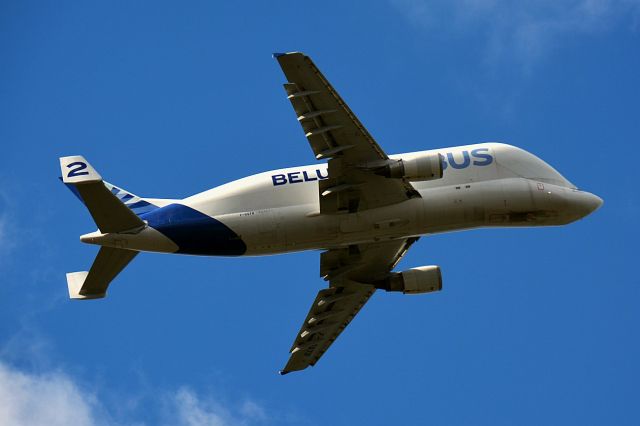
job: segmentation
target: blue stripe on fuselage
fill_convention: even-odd
[[[179,248],[177,253],[200,255],[240,256],[246,252],[246,245],[237,234],[221,222],[192,208],[179,204],[171,204],[169,205],[141,215],[141,219],[146,220],[150,226],[157,230],[173,241]]]

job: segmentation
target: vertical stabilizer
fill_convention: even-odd
[[[104,185],[102,178],[92,166],[81,156],[60,157],[60,164],[63,182],[73,186],[86,206],[101,232],[106,233],[115,233],[145,227],[144,222],[130,209],[109,189]]]

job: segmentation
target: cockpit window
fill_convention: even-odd
[[[519,148],[511,146],[505,146],[504,148],[496,150],[496,159],[499,166],[503,173],[509,174],[509,172],[518,176],[533,180],[557,185],[570,188],[577,188],[573,184],[566,179],[552,167],[541,159],[530,153]]]

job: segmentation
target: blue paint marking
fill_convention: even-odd
[[[134,203],[129,203],[134,196],[119,188],[105,182],[104,184],[108,188],[109,186],[113,187],[110,190],[123,204],[133,211],[136,215],[140,216],[153,210],[158,209],[158,206],[143,200],[140,200]],[[65,183],[65,185],[84,205],[84,202],[75,184]],[[58,178],[63,181],[62,177]]]
[[[292,172],[287,174],[288,176],[289,183],[302,183],[303,181],[301,177],[300,178],[300,173],[299,171],[297,172]]]
[[[319,179],[315,177],[310,177],[308,176],[307,171],[303,171],[304,181],[315,181]]]
[[[448,162],[451,167],[457,169],[463,169],[468,167],[471,163],[469,152],[465,150],[466,151],[462,151],[462,161],[461,163],[457,163],[455,158],[454,157],[453,153],[449,152],[447,155]]]
[[[307,171],[300,171],[290,172],[286,174],[277,174],[271,176],[273,184],[273,186],[278,186],[288,184],[307,182],[323,180],[328,178],[328,171],[324,176],[321,169],[315,169],[315,176],[311,175],[311,177]]]
[[[152,227],[171,239],[179,248],[177,253],[199,255],[239,256],[246,252],[246,245],[236,233],[221,222],[192,208],[178,204],[171,204],[140,216],[144,220]]]
[[[141,200],[131,204],[127,205],[131,210],[135,210],[135,209],[149,206],[151,204],[143,200]]]
[[[85,170],[87,168],[87,164],[83,162],[73,162],[65,166],[70,169],[71,169],[68,174],[67,177],[75,177],[83,175],[89,175],[89,171],[82,171],[80,170]]]
[[[65,185],[84,205],[84,201],[81,196],[75,185],[67,183],[65,183]],[[62,177],[59,177],[60,181],[64,183]]]
[[[287,175],[281,174],[277,175],[272,175],[272,178],[273,186],[277,186],[287,184],[288,182],[286,176]]]
[[[449,165],[454,169],[464,169],[472,165],[475,166],[487,166],[493,163],[494,157],[490,154],[488,148],[479,148],[473,150],[470,152],[466,150],[461,151],[462,157],[461,159],[456,158],[453,152],[448,152],[442,156],[442,167],[445,171]]]
[[[480,149],[475,149],[471,151],[472,158],[473,157],[477,159],[482,159],[485,161],[481,162],[474,160],[473,164],[477,166],[485,166],[490,165],[493,161],[493,157],[489,154],[488,153],[488,149],[486,148],[478,148]]]
[[[154,205],[143,200],[133,203],[129,204],[125,203],[125,205],[137,215],[140,216],[153,210],[158,209],[158,207]]]

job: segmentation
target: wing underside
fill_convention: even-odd
[[[329,288],[319,291],[298,333],[290,350],[291,355],[289,361],[281,372],[283,374],[313,366],[328,349],[377,289],[374,283],[385,278],[417,238],[411,238],[380,243],[354,245],[347,248],[331,249],[321,255],[321,274],[330,284]]]
[[[301,370],[316,363],[374,293],[375,287],[368,285],[354,284],[350,286],[331,287],[320,291],[316,297],[308,314],[290,350],[291,357],[280,374],[285,374],[292,371]]]
[[[308,56],[298,52],[274,54],[286,77],[285,91],[316,159],[328,159],[328,178],[319,182],[320,214],[333,214],[352,213],[399,203],[420,196],[408,180],[398,178],[390,179],[376,173],[377,168],[392,162],[387,155]],[[331,249],[321,253],[321,277],[330,282],[329,288],[319,291],[290,350],[291,356],[282,373],[303,369],[316,363],[374,293],[376,288],[375,283],[386,278],[416,238],[407,238]]]

